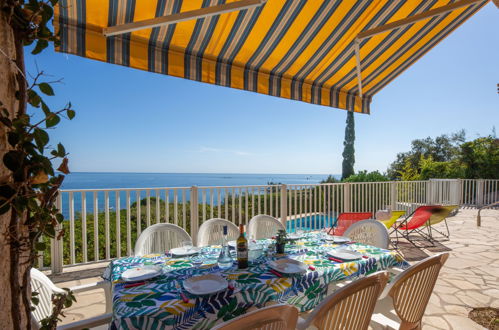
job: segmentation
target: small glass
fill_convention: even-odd
[[[181,242],[181,245],[188,253],[191,252],[191,251],[193,247],[192,241],[185,241]]]
[[[191,258],[191,260],[190,260],[193,266],[196,268],[200,267],[204,262],[204,256],[200,254]]]

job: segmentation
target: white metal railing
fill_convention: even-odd
[[[401,209],[411,212],[420,205],[437,204],[457,204],[467,206],[479,206],[499,201],[499,180],[455,180],[404,181],[357,183],[306,184],[233,186],[181,187],[148,188],[60,190],[58,206],[66,219],[59,229],[65,232],[63,240],[51,240],[51,249],[38,258],[39,267],[51,267],[53,272],[59,272],[65,266],[103,261],[131,255],[137,238],[144,229],[154,223],[165,222],[176,224],[183,228],[196,240],[197,232],[200,224],[210,218],[224,218],[236,224],[247,224],[252,217],[258,214],[269,214],[285,222],[289,229],[304,227],[317,229],[330,225],[340,212],[373,212],[384,208]]]

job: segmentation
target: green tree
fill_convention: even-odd
[[[499,179],[499,140],[492,135],[491,136],[478,138],[472,141],[467,142],[461,145],[461,151],[460,160],[464,167],[464,174],[466,178],[475,179],[475,178],[492,179]]]
[[[364,171],[360,171],[356,174],[354,174],[343,180],[343,182],[378,182],[387,181],[390,179],[386,176],[378,171],[367,172],[369,171],[365,170]]]
[[[347,114],[345,133],[344,150],[342,154],[343,158],[342,167],[342,179],[347,178],[354,174],[355,154],[354,144],[355,140],[355,134],[354,113],[350,111]]]
[[[464,166],[457,159],[450,161],[446,161],[442,162],[434,161],[432,157],[430,156],[426,158],[423,155],[420,160],[419,167],[419,180],[427,180],[433,178],[438,178],[442,179],[447,178],[464,178]]]
[[[389,167],[387,171],[388,177],[391,179],[401,179],[401,173],[407,173],[408,166],[414,170],[418,170],[420,165],[421,157],[427,158],[431,157],[434,162],[446,162],[455,160],[459,157],[461,149],[461,144],[465,142],[465,130],[461,130],[457,132],[449,135],[445,134],[439,136],[435,138],[428,137],[424,139],[416,139],[411,142],[411,149],[410,151],[397,154],[396,159]]]

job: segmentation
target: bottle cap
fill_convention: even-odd
[[[226,235],[227,235],[228,229],[228,227],[227,226],[223,226],[223,234]]]

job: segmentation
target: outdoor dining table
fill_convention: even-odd
[[[271,302],[283,303],[295,306],[302,312],[311,310],[329,294],[328,287],[336,282],[361,277],[382,270],[393,268],[406,268],[410,265],[396,252],[353,242],[342,244],[335,244],[322,239],[324,234],[316,233],[306,233],[304,238],[292,244],[287,244],[284,256],[266,252],[249,264],[249,268],[239,270],[236,263],[228,270],[220,270],[216,261],[221,246],[204,247],[201,254],[204,258],[203,265],[193,266],[193,259],[188,257],[175,258],[167,254],[155,254],[117,259],[111,262],[102,276],[113,283],[113,314],[112,329],[147,329],[152,328],[189,329],[207,329],[245,313],[252,307],[260,308]],[[182,286],[182,281],[190,277],[209,273],[221,274],[229,283],[227,290],[206,296],[197,296],[189,294]],[[164,270],[162,275],[151,280],[134,284],[124,282],[120,275],[126,270],[141,265],[160,265]],[[305,273],[289,276],[273,272],[267,262],[284,257],[301,261],[310,266]],[[357,260],[344,262],[330,260],[326,252],[338,248],[360,252],[364,256]],[[260,240],[256,243],[266,247],[272,240]]]

